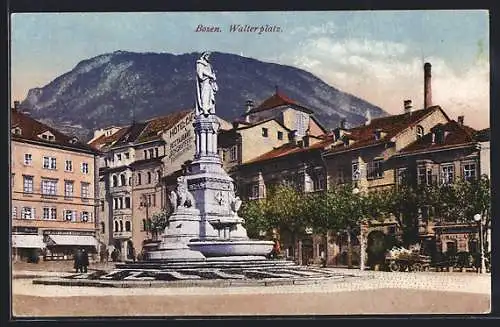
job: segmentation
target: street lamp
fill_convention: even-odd
[[[481,272],[482,274],[486,273],[486,268],[484,250],[483,230],[482,217],[479,213],[474,215],[474,219],[479,225],[479,234],[480,232],[479,238],[480,246],[481,264]]]

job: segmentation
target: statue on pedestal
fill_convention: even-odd
[[[169,198],[174,213],[176,213],[179,207],[183,208],[187,208],[194,207],[195,202],[192,194],[188,190],[187,181],[184,175],[177,178],[177,186],[175,191],[171,191]]]
[[[215,95],[218,90],[215,74],[209,61],[210,57],[210,52],[204,51],[196,63],[196,89],[197,93],[196,110],[195,109],[196,116],[200,116],[202,114],[207,117],[210,114],[215,114]]]

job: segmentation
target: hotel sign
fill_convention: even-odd
[[[170,148],[169,158],[171,163],[181,156],[194,147],[195,140],[194,139],[194,133],[192,125],[194,118],[194,113],[189,113],[185,118],[180,121],[169,131],[170,143],[169,150]]]

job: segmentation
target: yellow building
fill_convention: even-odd
[[[35,120],[28,115],[20,112],[15,107],[11,112],[11,174],[12,182],[11,189],[12,245],[14,258],[32,258],[42,255],[47,260],[70,259],[77,248],[84,247],[95,254],[98,244],[96,238],[96,169],[97,151],[76,139],[63,134],[52,128]]]

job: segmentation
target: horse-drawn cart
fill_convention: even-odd
[[[422,255],[418,252],[412,250],[408,250],[403,248],[399,248],[395,247],[388,252],[385,259],[389,270],[393,272],[398,271],[424,271],[429,270],[431,263],[431,257],[429,256]]]

